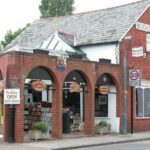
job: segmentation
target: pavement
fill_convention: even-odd
[[[139,141],[150,140],[150,132],[139,132],[141,133],[128,134],[124,135],[120,134],[113,134],[97,135],[85,137],[67,138],[57,139],[47,140],[49,141],[42,140],[24,143],[20,144],[21,143],[12,143],[14,144],[6,143],[0,143],[0,149],[1,149],[5,150],[5,146],[6,146],[6,150],[14,150],[18,149],[23,150],[67,150],[83,148],[88,147],[104,145],[112,144],[123,143]]]

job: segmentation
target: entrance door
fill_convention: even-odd
[[[64,133],[68,132],[67,133],[71,132],[78,131],[80,130],[80,126],[84,121],[84,98],[83,87],[81,87],[79,92],[70,92],[70,88],[68,87],[67,87],[63,89],[63,134]],[[64,116],[68,116],[68,118],[64,117]],[[66,82],[65,84],[67,84]],[[69,115],[66,115],[67,114]]]
[[[68,129],[67,132],[83,131],[84,127],[84,89],[86,84],[86,80],[84,78],[81,73],[75,70],[73,71],[71,71],[67,77],[66,77],[64,81],[63,94],[63,116],[65,115],[68,117],[67,120],[68,122],[66,123],[64,119],[66,117],[63,117],[63,129],[63,133],[65,133],[64,127],[65,127]],[[69,115],[66,115],[67,114]],[[67,124],[67,127],[66,126]]]

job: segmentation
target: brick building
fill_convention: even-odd
[[[94,125],[100,121],[104,120],[111,124],[111,132],[122,133],[125,125],[123,117],[125,112],[127,115],[126,120],[128,133],[133,128],[135,132],[145,131],[150,130],[150,103],[149,96],[150,84],[149,69],[150,33],[150,0],[141,1],[126,5],[90,12],[78,14],[71,16],[50,18],[37,20],[32,24],[3,50],[0,56],[0,77],[5,89],[20,89],[20,103],[15,105],[15,142],[24,142],[24,133],[32,128],[32,124],[37,121],[41,120],[46,122],[53,137],[61,138],[64,132],[73,132],[79,129],[80,125],[84,123],[84,133],[90,135],[94,134]],[[8,141],[9,120],[8,109],[11,105],[1,103],[1,117],[3,114],[3,132],[5,141]],[[142,72],[141,79],[141,84],[133,87],[132,92],[129,84],[128,69],[138,69]],[[69,114],[69,120],[72,125],[71,131],[63,128],[71,128],[65,124],[63,116],[64,112]],[[1,97],[5,103],[4,95],[1,93]],[[102,86],[105,87],[102,93],[101,88]],[[124,74],[128,75],[125,81]],[[133,105],[131,100],[133,94]],[[126,57],[127,62],[123,62]],[[40,87],[35,85],[37,82]]]

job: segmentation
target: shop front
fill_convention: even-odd
[[[52,86],[53,80],[49,72],[43,67],[37,67],[33,69],[32,70],[28,75],[25,81],[24,96],[24,130],[27,131],[32,130],[34,124],[41,121],[46,123],[48,127],[48,132],[51,132],[52,128]]]
[[[38,53],[12,52],[7,52],[3,58],[10,57],[12,61],[10,65],[8,61],[6,75],[4,72],[5,79],[4,77],[5,88],[11,88],[20,89],[20,99],[19,103],[14,105],[15,109],[14,132],[14,142],[22,142],[26,141],[25,136],[29,131],[33,129],[33,124],[37,122],[41,121],[46,123],[48,127],[48,131],[51,136],[57,138],[62,138],[64,134],[69,133],[81,133],[87,135],[94,135],[94,128],[97,117],[106,117],[110,114],[113,114],[113,111],[116,111],[116,98],[115,90],[116,86],[112,80],[108,83],[110,90],[108,94],[104,95],[99,94],[95,96],[95,90],[97,93],[97,87],[101,86],[101,77],[96,81],[97,74],[101,73],[101,67],[104,73],[106,67],[107,72],[107,66],[111,66],[109,70],[109,75],[115,70],[116,73],[115,78],[119,77],[118,66],[109,64],[105,66],[92,62],[73,59],[68,59],[67,64],[65,68],[58,68],[57,57],[50,56],[45,54]],[[8,122],[9,118],[8,109],[8,105],[3,105],[4,123],[4,140],[8,142]],[[110,118],[109,122],[117,118],[115,112],[115,116]],[[97,108],[98,104],[95,106],[97,99],[99,104],[100,104],[100,108]],[[107,99],[111,102],[107,104],[107,100],[104,100]],[[94,114],[96,115],[94,121]],[[94,88],[96,83],[96,89]],[[111,105],[113,109],[109,107]],[[111,76],[106,76],[110,78]],[[112,92],[114,88],[114,93]],[[105,106],[108,105],[108,108]]]
[[[108,122],[106,123],[110,124],[111,128],[110,132],[120,133],[120,117],[117,117],[117,106],[118,108],[117,99],[117,95],[116,86],[113,78],[112,75],[105,73],[98,78],[95,88],[95,124],[97,124],[103,121]]]

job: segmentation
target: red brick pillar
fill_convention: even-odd
[[[9,88],[13,89],[18,88],[20,89],[20,104],[14,105],[15,109],[15,125],[14,125],[15,127],[14,132],[15,142],[17,142],[22,143],[24,140],[24,109],[23,94],[23,90],[24,90],[20,80],[21,77],[19,77],[19,71],[16,66],[12,65],[9,65],[7,69],[8,69],[7,71],[7,75],[6,84],[5,88]],[[8,141],[8,116],[9,118],[8,113],[8,105],[5,105],[4,110],[4,137],[5,141]]]
[[[4,116],[3,121],[3,131],[4,141],[7,141],[8,137],[8,106],[6,105],[4,105],[3,110],[3,118]]]
[[[59,87],[58,87],[54,90],[53,94],[52,107],[52,137],[59,138],[63,137],[62,136],[62,89]]]
[[[85,104],[84,102],[85,106],[84,104],[85,112],[85,132],[84,130],[85,134],[90,135],[94,134],[94,87],[93,89],[89,89],[86,93],[85,91]]]
[[[23,86],[22,89],[20,86],[20,104],[16,105],[15,116],[15,142],[21,143],[24,142],[24,90]]]

